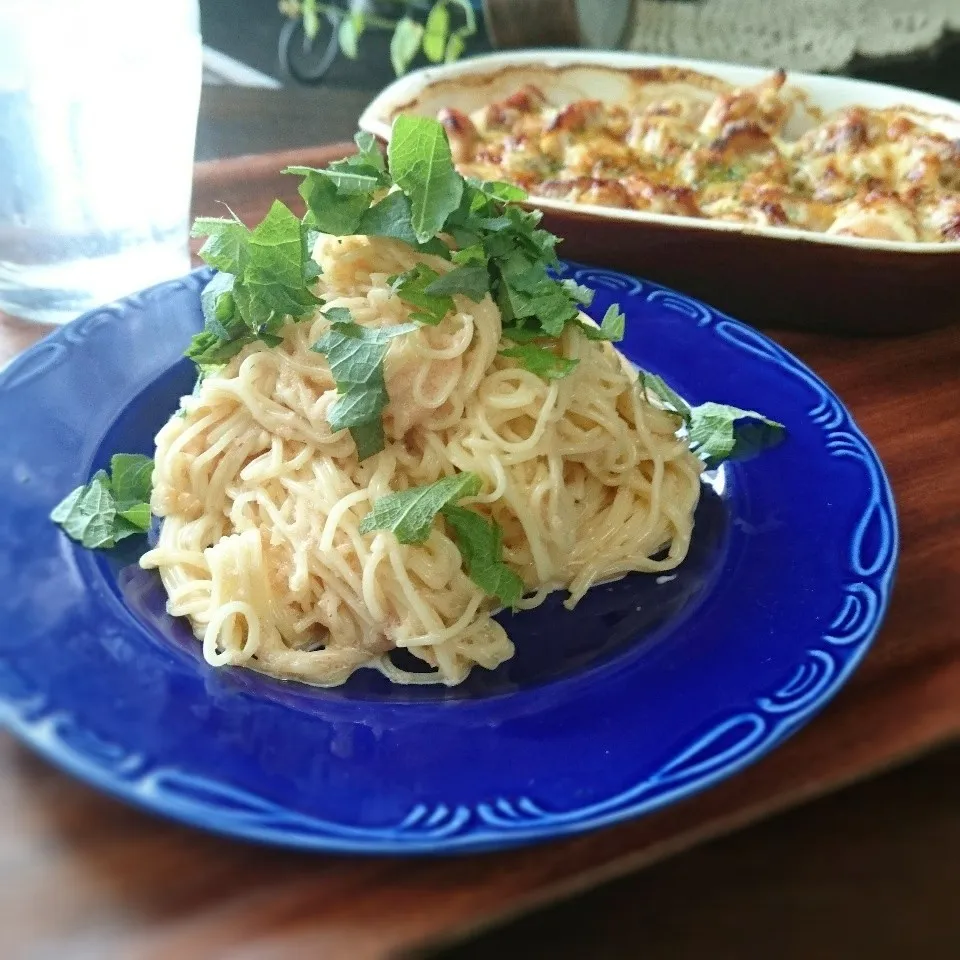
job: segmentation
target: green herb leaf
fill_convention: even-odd
[[[484,197],[502,203],[521,202],[527,199],[528,193],[519,186],[503,181],[482,181],[476,178],[467,178],[467,183]]]
[[[390,48],[391,62],[397,76],[403,75],[409,67],[419,50],[424,29],[420,23],[407,16],[398,21],[391,39]]]
[[[223,365],[239,352],[242,348],[256,339],[256,335],[251,330],[234,340],[224,340],[207,331],[194,336],[184,355],[193,360],[202,372],[207,372]]]
[[[238,320],[242,332],[244,325],[242,319],[235,316],[235,303],[233,295],[235,276],[229,273],[218,272],[205,286],[201,294],[201,306],[205,321],[205,329],[222,339],[230,339],[233,334],[230,328],[231,321]]]
[[[463,192],[463,179],[455,169],[446,135],[440,123],[430,118],[401,114],[394,120],[388,154],[390,174],[410,200],[414,232],[420,242],[427,242],[440,231],[449,215],[458,208]]]
[[[574,300],[583,306],[588,306],[592,303],[594,295],[594,291],[588,287],[582,285],[570,278],[561,281],[561,285],[570,293]]]
[[[440,63],[444,58],[450,25],[450,14],[445,2],[441,1],[434,4],[427,16],[422,44],[425,56],[433,63]]]
[[[451,296],[445,295],[434,295],[427,292],[439,278],[439,274],[420,262],[416,267],[390,279],[393,291],[405,302],[418,309],[410,314],[410,319],[432,326],[438,325],[455,306]]]
[[[522,596],[524,589],[523,580],[502,560],[502,531],[498,524],[483,517],[474,511],[449,504],[441,512],[450,528],[462,556],[467,574],[487,594],[498,598],[505,607],[514,607]]]
[[[490,282],[488,269],[485,262],[475,262],[460,265],[429,283],[425,290],[427,294],[435,296],[448,296],[454,294],[462,294],[477,303],[489,293]]]
[[[661,377],[641,370],[639,374],[640,384],[646,395],[652,394],[658,398],[667,409],[680,415],[688,427],[691,414],[691,408],[684,399],[671,389]]]
[[[362,520],[359,529],[360,533],[369,533],[376,530],[388,530],[394,533],[400,543],[417,544],[425,542],[429,536],[431,527],[436,516],[443,508],[467,496],[475,496],[481,490],[481,478],[473,473],[460,473],[429,484],[379,498],[373,505],[371,512]]]
[[[118,511],[122,513],[137,505],[148,505],[151,496],[154,461],[148,456],[137,454],[116,454],[111,459],[111,490],[117,502]],[[148,517],[146,526],[150,526]]]
[[[625,316],[619,309],[618,304],[611,304],[598,327],[585,323],[581,323],[581,330],[588,339],[596,341],[603,341],[618,342],[622,340],[625,332]]]
[[[691,409],[689,425],[689,442],[692,450],[703,459],[707,468],[713,468],[726,461],[750,459],[765,449],[776,446],[784,439],[785,429],[783,425],[756,412],[722,404],[708,402]]]
[[[265,219],[252,232],[238,221],[207,218],[196,222],[194,233],[207,233],[209,238],[203,249],[210,262],[226,272],[211,280],[200,297],[206,323],[204,331],[194,337],[186,352],[203,369],[222,364],[254,339],[265,339],[274,334],[288,317],[299,319],[312,313],[319,301],[309,288],[319,270],[308,254],[306,230],[300,220],[281,202],[275,201]]]
[[[51,519],[62,526],[67,535],[89,549],[111,547],[116,543],[114,534],[116,511],[115,501],[110,491],[109,482],[106,472],[101,470],[96,473],[89,483],[75,490],[51,512]]]
[[[410,202],[400,190],[392,192],[363,212],[357,225],[356,232],[363,235],[391,237],[417,247],[418,241],[412,225]]]
[[[151,522],[149,503],[152,481],[153,463],[150,458],[140,455],[117,454],[111,460],[112,479],[105,470],[98,471],[87,484],[77,488],[54,508],[50,516],[70,537],[89,549],[109,548],[125,537],[148,530]]]
[[[390,341],[394,338],[417,329],[416,324],[404,324],[390,327],[372,328],[363,327],[349,320],[350,312],[343,308],[335,308],[326,312],[335,321],[311,349],[326,356],[340,396],[328,410],[328,420],[333,430],[349,429],[361,460],[383,449],[384,441],[381,415],[389,400],[383,376],[383,363]]]
[[[208,264],[219,270],[236,275],[241,275],[246,267],[250,231],[243,223],[236,219],[202,217],[195,220],[190,235],[196,237],[206,236],[207,240],[200,249],[199,256]]]
[[[337,185],[325,171],[293,167],[284,171],[305,177],[298,190],[307,205],[307,216],[305,220],[307,226],[322,233],[338,236],[347,236],[356,234],[362,215],[370,205],[370,193],[341,193]]]
[[[728,405],[709,402],[692,407],[658,376],[640,371],[640,383],[646,394],[654,394],[664,406],[681,417],[691,450],[703,459],[709,470],[727,461],[749,459],[763,450],[776,446],[785,438],[786,431],[783,425],[756,412]]]
[[[376,137],[367,131],[360,131],[353,137],[358,150],[357,158],[364,164],[372,167],[382,172],[386,172],[386,163]]]
[[[500,351],[500,355],[516,359],[523,368],[545,379],[561,379],[569,375],[575,368],[580,361],[561,357],[548,349],[532,345],[521,345]]]

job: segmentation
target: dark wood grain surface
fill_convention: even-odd
[[[778,338],[832,384],[854,413],[886,464],[899,506],[903,554],[890,614],[873,651],[836,701],[783,747],[742,774],[701,795],[638,821],[587,836],[503,854],[421,861],[310,856],[274,851],[207,836],[128,809],[68,779],[0,737],[0,864],[0,957],[137,958],[196,957],[380,957],[459,935],[511,914],[580,890],[866,777],[957,738],[960,728],[960,491],[957,467],[960,421],[954,414],[960,367],[960,326],[906,339],[853,341],[792,333]],[[202,163],[197,169],[194,207],[198,213],[216,213],[216,200],[226,201],[246,220],[261,218],[274,196],[296,204],[295,182],[276,173],[292,155]],[[641,929],[632,945],[623,941],[624,923],[598,934],[596,949],[578,953],[563,932],[563,916],[582,916],[575,905],[545,922],[558,939],[548,948],[559,955],[638,956],[648,936]],[[919,795],[896,811],[904,844],[920,841],[935,809]],[[958,846],[942,838],[929,853],[929,869],[956,892]],[[753,842],[704,867],[713,882],[732,890]],[[0,323],[0,353],[9,356],[43,331],[7,319]],[[875,950],[843,954],[812,949],[802,956],[887,956],[888,937],[874,940]],[[956,799],[956,752],[934,775]],[[296,161],[315,165],[330,159],[330,150],[297,150]],[[807,889],[812,897],[831,874],[830,857],[824,857],[819,881],[814,874]],[[898,863],[881,864],[874,854],[874,889],[886,868],[894,879]],[[608,893],[608,910],[627,909],[619,886]],[[685,956],[719,957],[703,939]],[[696,928],[705,908],[689,903],[686,924]],[[641,952],[649,958],[682,955],[661,938],[661,953]],[[792,846],[789,833],[770,825],[782,848]],[[730,955],[747,958],[762,955],[756,944]],[[863,839],[871,851],[884,849],[879,835]],[[800,831],[794,856],[813,842]],[[739,923],[747,924],[753,905],[744,901]],[[791,878],[789,861],[773,873]],[[877,798],[867,808],[877,815],[884,803]]]

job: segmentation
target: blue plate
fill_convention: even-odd
[[[624,820],[689,795],[745,767],[797,729],[839,689],[867,650],[887,606],[897,555],[896,519],[890,489],[874,452],[833,393],[797,360],[762,335],[683,295],[627,276],[570,264],[565,272],[595,290],[594,315],[618,300],[629,318],[624,353],[696,403],[711,399],[761,411],[789,426],[785,443],[753,461],[722,468],[704,491],[690,556],[672,576],[636,576],[591,591],[574,613],[563,611],[559,595],[537,610],[510,619],[517,657],[492,673],[478,669],[458,689],[393,687],[374,671],[362,671],[341,688],[327,691],[206,665],[186,625],[167,616],[159,579],[135,566],[143,542],[99,554],[78,548],[47,519],[51,507],[118,451],[152,453],[152,437],[192,383],[192,369],[180,353],[201,322],[198,294],[210,273],[201,271],[86,315],[27,351],[0,374],[0,533],[3,592],[0,604],[0,714],[15,735],[63,768],[123,799],[208,830],[301,848],[395,854],[490,849],[584,831]]]

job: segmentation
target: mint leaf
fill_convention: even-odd
[[[386,163],[376,137],[371,133],[364,131],[360,131],[353,137],[358,151],[357,157],[359,161],[382,172],[386,172]]]
[[[646,396],[652,393],[672,412],[679,414],[683,419],[686,425],[689,426],[691,414],[691,408],[687,402],[671,389],[662,378],[656,375],[640,370],[639,375],[640,384]]]
[[[264,220],[252,231],[236,221],[206,219],[198,221],[193,230],[208,233],[210,238],[204,248],[212,247],[211,260],[223,270],[230,265],[233,269],[213,277],[200,296],[205,322],[204,331],[193,338],[186,352],[203,370],[220,365],[233,356],[247,343],[259,338],[272,345],[279,342],[275,335],[287,318],[299,319],[312,314],[319,301],[309,287],[320,271],[307,250],[307,231],[299,219],[281,202],[275,201]]]
[[[381,415],[389,400],[383,376],[383,362],[391,339],[417,329],[416,324],[405,324],[389,327],[367,328],[342,318],[351,316],[344,307],[329,310],[327,316],[333,315],[334,323],[310,349],[326,356],[340,396],[328,410],[328,421],[333,430],[349,429],[361,460],[383,449],[384,441]]]
[[[442,275],[427,285],[425,292],[430,295],[437,296],[451,295],[458,293],[464,295],[475,302],[479,302],[489,291],[490,284],[488,268],[485,262],[465,263]]]
[[[441,512],[449,526],[462,557],[467,574],[487,594],[498,598],[505,607],[514,607],[522,596],[524,589],[523,580],[502,560],[502,529],[493,521],[489,521],[474,511],[449,504]]]
[[[205,322],[205,329],[221,339],[230,339],[233,335],[230,326],[232,321],[238,321],[241,333],[245,325],[240,317],[236,316],[233,292],[236,277],[232,273],[218,272],[205,286],[201,294],[201,306]]]
[[[460,473],[423,486],[387,495],[376,500],[370,513],[361,521],[359,532],[364,534],[377,530],[388,530],[394,533],[400,543],[417,544],[427,541],[435,516],[445,507],[467,496],[475,496],[481,490],[481,478],[473,473]]]
[[[53,509],[50,515],[52,520],[60,525],[69,536],[90,550],[115,545],[114,531],[116,512],[115,501],[109,487],[109,480],[105,471],[101,470],[96,473],[88,484],[78,488]]]
[[[690,448],[703,459],[709,470],[726,461],[749,459],[765,449],[774,447],[784,440],[785,430],[783,425],[756,412],[722,404],[708,402],[691,409],[688,428]]]
[[[383,450],[385,445],[385,439],[382,420],[378,419],[369,422],[350,427],[349,430],[357,451],[358,459],[363,460]]]
[[[668,410],[681,416],[690,449],[702,459],[709,470],[727,461],[749,459],[764,450],[778,445],[786,435],[785,427],[759,413],[729,405],[709,402],[692,407],[658,376],[640,371],[640,384],[646,395],[654,394]]]
[[[570,278],[561,281],[561,285],[572,296],[575,301],[584,306],[589,306],[592,302],[594,295],[594,291],[588,287],[582,285]]]
[[[401,114],[394,120],[388,151],[389,170],[394,182],[400,187],[410,200],[414,232],[420,242],[427,242],[440,231],[449,215],[458,208],[463,192],[463,179],[455,169],[445,132],[439,122],[430,118]]]
[[[370,205],[370,193],[341,193],[336,184],[324,171],[305,168],[288,168],[288,171],[305,176],[298,190],[307,207],[306,225],[322,233],[338,236],[348,236],[356,234],[363,213]]]
[[[154,465],[152,458],[138,454],[116,454],[111,459],[110,465],[111,477],[111,490],[117,502],[118,511],[122,513],[135,505],[148,505],[151,496]]]
[[[439,274],[420,262],[416,267],[390,278],[391,287],[401,300],[417,309],[409,315],[411,319],[425,324],[434,326],[440,323],[448,313],[456,308],[451,297],[446,295],[434,295],[427,292],[439,278]]]
[[[88,483],[74,490],[51,511],[50,518],[62,527],[67,535],[89,549],[109,548],[125,537],[148,530],[151,522],[149,503],[152,483],[153,460],[141,455],[117,454],[111,460],[112,479],[105,470],[97,471]]]
[[[581,330],[588,339],[595,341],[603,341],[618,342],[622,340],[625,332],[625,315],[620,311],[618,304],[611,304],[598,327],[585,323],[581,323]]]
[[[371,206],[361,214],[355,231],[361,235],[391,237],[414,246],[419,245],[412,223],[412,215],[409,200],[401,191],[397,190],[390,193],[377,203]]]
[[[527,199],[528,193],[519,186],[503,181],[482,181],[476,178],[467,178],[466,182],[483,196],[501,203],[521,202]]]
[[[199,256],[208,264],[222,271],[238,275],[243,273],[247,262],[247,250],[250,236],[250,232],[244,224],[236,219],[202,217],[195,220],[190,235],[196,237],[206,236],[207,240],[200,249]]]
[[[516,359],[523,368],[545,379],[561,379],[570,374],[580,361],[576,360],[560,357],[548,349],[532,345],[520,345],[500,351],[500,355]]]
[[[201,371],[205,372],[223,365],[239,352],[246,345],[256,340],[256,336],[251,330],[233,340],[223,340],[207,330],[194,336],[188,348],[185,352],[185,356],[193,360]]]
[[[136,503],[121,510],[118,504],[118,512],[117,521],[125,520],[133,529],[125,527],[117,529],[123,531],[114,537],[117,541],[128,535],[132,535],[139,532],[147,532],[151,526],[152,518],[149,503]]]

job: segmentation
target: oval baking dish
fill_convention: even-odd
[[[564,238],[561,251],[564,257],[633,272],[700,297],[761,327],[790,328],[874,335],[916,332],[952,322],[960,311],[960,240],[937,243],[861,239],[790,228],[705,219],[531,196],[529,203],[544,211],[544,226]],[[469,112],[507,96],[528,82],[539,87],[554,106],[584,98],[613,103],[627,101],[639,80],[679,92],[711,92],[711,80],[720,88],[754,85],[772,73],[767,69],[638,54],[569,50],[493,54],[409,74],[383,90],[360,116],[360,127],[387,141],[392,119],[401,111],[433,116],[444,107]],[[799,130],[819,116],[853,104],[873,109],[903,107],[943,132],[960,139],[960,104],[914,91],[849,79],[791,73],[786,82],[795,95],[794,114],[789,123]],[[685,70],[693,79],[684,84]]]

